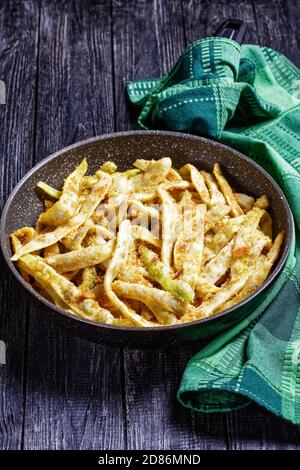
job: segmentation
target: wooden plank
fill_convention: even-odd
[[[228,423],[230,448],[239,449],[297,449],[300,445],[300,426],[295,426],[277,417],[254,405],[250,408],[228,415]],[[292,60],[299,65],[299,55],[296,50],[291,47],[292,44],[297,44],[298,39],[295,27],[290,27],[288,16],[294,26],[296,22],[292,20],[292,12],[295,11],[295,2],[291,2],[265,1],[257,0],[253,5],[258,43],[265,46],[271,47],[285,54]]]
[[[238,2],[234,0],[220,0],[216,1],[204,0],[199,1],[195,0],[186,1],[182,0],[184,23],[186,38],[188,43],[203,37],[213,35],[220,24],[225,20],[229,18],[235,18],[244,20],[248,24],[247,35],[245,38],[245,42],[258,43],[255,20],[252,5],[248,0],[242,0]]]
[[[30,317],[26,397],[26,408],[24,442],[24,449],[122,449],[124,445],[124,436],[120,353],[118,349],[101,346],[73,336],[54,324],[50,324],[39,310],[35,309]],[[107,1],[94,1],[78,2],[54,0],[42,2],[40,33],[37,130],[37,161],[52,152],[75,141],[113,130],[113,100],[111,58],[110,9]]]
[[[282,7],[281,10],[284,16],[285,22],[286,23],[283,30],[283,35],[284,47],[283,52],[300,68],[300,58],[299,54],[300,46],[300,40],[299,31],[300,25],[299,4],[299,0],[287,0],[281,3]]]
[[[32,1],[24,2],[0,1],[0,80],[4,80],[6,87],[6,104],[0,104],[0,121],[1,125],[0,142],[0,181],[1,207],[19,179],[28,171],[32,164],[34,121],[34,104],[37,40],[37,30],[39,10],[37,3]],[[25,336],[27,309],[27,302],[20,302],[20,293],[7,269],[2,262],[0,274],[0,340],[5,341],[7,349],[6,365],[0,365],[0,449],[20,449],[22,441],[22,430],[24,414],[24,402],[23,397]]]
[[[116,130],[120,131],[137,128],[135,110],[130,107],[125,96],[125,84],[131,80],[159,76],[168,71],[182,51],[184,40],[181,5],[179,0],[166,2],[159,0],[141,0],[137,2],[133,0],[126,1],[120,0],[113,0],[113,20],[114,68],[116,80],[115,89],[116,111]]]
[[[146,1],[132,2],[114,1],[114,51],[116,122],[114,127],[111,56],[110,11],[108,2],[85,2],[86,9],[78,2],[43,2],[40,33],[39,90],[37,101],[39,112],[37,119],[37,160],[57,149],[74,141],[113,129],[120,130],[135,127],[124,98],[124,84],[129,79],[160,75],[171,66],[187,42],[213,32],[220,20],[228,16],[239,16],[251,22],[247,42],[261,42],[284,52],[299,65],[299,44],[296,2],[255,2],[256,19],[260,36],[256,36],[254,11],[249,2],[182,1],[183,18],[178,2]],[[124,448],[126,444],[122,405],[122,363],[118,350],[98,346],[70,336],[44,319],[41,312],[35,311],[30,316],[28,370],[24,368],[25,316],[26,306],[21,304],[13,281],[7,278],[7,272],[1,272],[0,338],[8,343],[8,365],[0,367],[0,448],[11,449],[22,447],[23,401],[23,384],[27,379],[26,396],[26,423],[24,433],[24,447],[28,449],[55,448]],[[139,351],[125,351],[126,410],[129,448],[193,449],[212,448],[299,448],[299,429],[273,416],[255,405],[227,416],[227,432],[223,415],[193,414],[176,403],[175,394],[185,363],[200,346],[196,345],[175,350]],[[4,131],[0,136],[0,148],[6,157],[1,163],[0,191],[3,201],[16,182],[32,166],[34,115],[35,65],[38,24],[38,2],[4,2],[0,3],[0,78],[6,81],[8,98],[6,106],[0,105],[0,118]]]
[[[260,1],[251,2],[245,1],[236,2],[224,0],[216,2],[207,0],[199,2],[195,1],[183,2],[184,19],[186,31],[187,41],[192,41],[202,36],[213,34],[219,24],[227,18],[238,18],[244,20],[248,26],[247,35],[245,39],[245,43],[261,44],[268,45],[283,51],[287,44],[292,42],[294,45],[296,40],[294,28],[288,28],[286,19],[282,8],[280,9],[280,2]],[[236,449],[261,449],[294,448],[300,443],[296,427],[274,416],[256,405],[226,415],[229,448]]]
[[[226,448],[225,425],[224,417],[220,415],[195,414],[179,405],[176,399],[176,391],[186,362],[198,348],[194,346],[167,350],[142,351],[124,350],[125,366],[127,433],[127,444],[129,449],[175,449]],[[132,129],[134,116],[130,114],[128,105],[125,100],[125,92],[124,87],[127,80],[161,75],[171,67],[186,45],[182,20],[182,9],[179,1],[130,1],[126,2],[113,0],[113,27],[116,107],[117,113],[116,130]]]

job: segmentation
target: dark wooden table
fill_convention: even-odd
[[[169,69],[189,41],[212,34],[218,24],[227,17],[238,17],[248,22],[247,42],[270,46],[284,53],[299,66],[300,1],[259,0],[255,1],[165,0],[15,1],[0,0],[0,79],[5,81],[7,90],[6,105],[0,105],[0,150],[1,168],[0,187],[2,204],[20,178],[34,165],[52,152],[79,140],[104,133],[137,128],[133,116],[129,111],[124,92],[124,84],[131,79],[160,75]],[[46,321],[42,313],[25,300],[2,263],[1,268],[1,282],[0,339],[7,343],[7,365],[0,365],[0,449],[295,449],[300,447],[300,428],[275,417],[256,405],[228,414],[196,414],[180,406],[176,400],[176,392],[185,364],[200,345],[169,350],[138,351],[101,346],[72,336]]]

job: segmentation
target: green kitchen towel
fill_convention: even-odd
[[[221,141],[242,151],[268,171],[281,186],[289,201],[296,224],[296,235],[283,271],[266,293],[264,300],[248,317],[212,341],[189,361],[184,373],[178,393],[178,399],[183,405],[202,412],[228,411],[242,407],[254,401],[276,414],[300,425],[300,210],[300,70],[281,54],[268,48],[251,45],[240,45],[229,39],[213,37],[194,42],[184,52],[170,72],[159,79],[147,79],[129,83],[127,89],[130,101],[142,108],[137,122],[144,128],[167,129],[205,135]]]

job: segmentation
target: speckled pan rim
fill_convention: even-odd
[[[14,189],[6,202],[1,216],[0,235],[1,247],[4,258],[11,272],[24,289],[38,301],[45,305],[49,309],[77,322],[103,328],[108,330],[113,330],[127,332],[142,332],[140,333],[170,330],[183,330],[197,325],[216,321],[221,318],[229,315],[238,308],[242,307],[267,289],[267,288],[279,274],[283,267],[288,255],[292,240],[293,226],[293,217],[287,199],[279,186],[271,176],[262,168],[252,160],[240,152],[230,147],[215,141],[206,138],[185,133],[166,131],[140,131],[138,130],[105,134],[84,140],[63,148],[52,154],[33,167],[19,182]],[[237,155],[255,168],[267,178],[281,197],[287,215],[287,219],[288,232],[285,236],[285,245],[280,258],[270,275],[261,287],[243,301],[236,305],[216,315],[180,324],[166,326],[148,327],[135,327],[115,326],[97,322],[80,317],[64,310],[50,302],[33,289],[21,276],[13,263],[10,259],[11,254],[8,253],[5,241],[5,227],[9,208],[15,196],[29,178],[40,168],[47,165],[49,161],[59,158],[63,154],[67,152],[97,141],[127,137],[133,135],[147,135],[162,136],[166,135],[200,142],[210,145],[215,145]]]

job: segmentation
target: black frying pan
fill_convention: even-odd
[[[7,201],[2,216],[0,233],[2,252],[11,272],[26,293],[34,300],[41,315],[45,314],[54,321],[69,329],[70,334],[77,334],[97,341],[122,345],[147,346],[159,345],[164,346],[180,342],[188,342],[214,335],[242,320],[255,308],[265,295],[266,290],[280,272],[288,255],[293,229],[292,215],[285,197],[280,188],[270,176],[254,162],[235,150],[214,141],[186,134],[161,131],[138,131],[105,135],[80,142],[57,152],[45,159],[31,170],[18,184]],[[17,229],[26,225],[34,225],[43,207],[35,191],[36,183],[41,180],[60,188],[64,179],[85,156],[88,160],[90,172],[96,170],[107,159],[114,161],[120,169],[126,169],[138,158],[150,159],[154,158],[171,157],[175,167],[179,167],[188,162],[196,166],[211,171],[214,163],[219,161],[225,174],[236,189],[256,197],[266,193],[270,198],[270,211],[273,219],[275,236],[279,231],[284,230],[286,234],[281,253],[272,272],[264,284],[253,294],[238,305],[216,316],[181,325],[153,328],[137,328],[113,327],[80,318],[61,309],[43,298],[25,282],[10,259],[11,253],[9,235]]]

